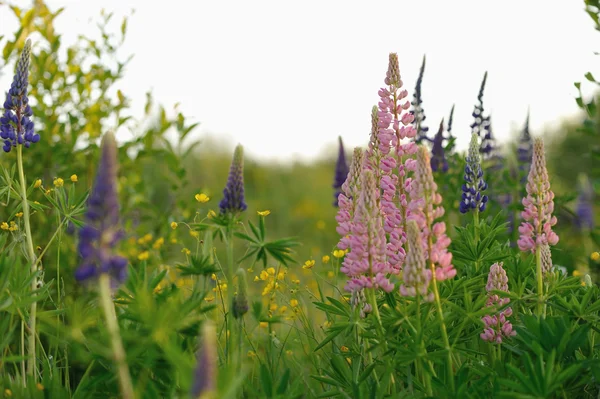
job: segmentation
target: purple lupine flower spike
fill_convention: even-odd
[[[491,315],[487,315],[482,319],[485,324],[484,332],[480,334],[481,339],[488,342],[500,344],[506,338],[517,334],[512,328],[512,324],[506,319],[512,315],[512,309],[508,307],[497,314]],[[501,298],[496,294],[490,294],[493,290],[509,292],[508,285],[508,278],[501,262],[491,265],[486,288],[488,294],[487,307],[500,307],[504,306],[510,302],[510,298]]]
[[[487,79],[487,71],[486,71],[482,80],[479,93],[477,98],[479,103],[475,105],[472,115],[475,121],[471,125],[472,133],[476,133],[482,140],[480,148],[481,153],[485,159],[491,158],[495,149],[495,140],[492,134],[491,127],[491,117],[484,115],[483,97],[485,86]]]
[[[579,194],[577,200],[575,225],[580,230],[592,230],[594,227],[594,212],[593,208],[594,196],[594,191],[589,178],[585,175],[581,175],[579,179]]]
[[[460,212],[464,214],[471,210],[475,210],[481,212],[485,210],[488,199],[483,193],[487,188],[487,184],[483,178],[483,171],[481,167],[481,161],[479,151],[479,140],[476,133],[472,133],[468,154],[466,161],[464,178],[465,182],[462,187],[462,196],[459,208]]]
[[[88,200],[88,207],[85,216],[85,225],[80,229],[78,250],[83,259],[81,264],[75,273],[75,278],[79,281],[85,281],[97,277],[103,273],[107,273],[111,276],[113,285],[124,282],[127,277],[127,260],[115,253],[115,247],[124,234],[119,225],[119,206],[117,190],[117,171],[118,167],[117,154],[117,145],[113,134],[109,132],[104,136],[101,146],[101,157],[96,179]]]
[[[445,139],[443,134],[444,130],[444,121],[442,118],[438,131],[433,139],[432,151],[431,164],[432,171],[436,172],[440,170],[444,173],[448,171],[449,166],[445,154],[445,150],[443,144]]]
[[[349,172],[349,167],[346,161],[344,148],[341,136],[339,138],[339,150],[338,157],[336,165],[333,188],[336,190],[334,194],[334,207],[338,207],[339,203],[338,198],[341,191],[342,186],[346,180]]]
[[[239,143],[235,149],[226,186],[223,191],[223,198],[219,204],[220,210],[222,214],[231,213],[237,213],[247,210],[247,204],[245,203],[244,190],[243,167],[243,147]]]
[[[193,383],[190,393],[192,398],[197,399],[215,397],[217,386],[217,370],[218,366],[217,339],[216,327],[211,320],[205,320],[202,326],[201,343],[197,353],[197,365],[193,377]]]
[[[3,106],[5,111],[0,118],[0,138],[4,140],[3,151],[8,152],[19,144],[29,148],[32,143],[37,143],[40,139],[39,134],[34,133],[34,123],[30,119],[33,114],[29,102],[27,94],[28,80],[31,52],[31,40],[28,39],[26,42],[17,65],[17,70]]]
[[[448,139],[450,142],[454,137],[452,134],[453,116],[455,108],[455,105],[453,104],[450,112],[447,126],[446,130],[448,134],[447,140]]]
[[[411,104],[413,108],[410,112],[414,117],[414,123],[416,131],[416,135],[415,139],[416,143],[420,143],[424,140],[431,141],[431,140],[427,135],[429,128],[423,125],[426,118],[422,105],[422,94],[421,89],[426,61],[426,57],[424,54],[423,58],[415,88],[415,91],[413,95],[413,100]]]
[[[529,169],[532,158],[533,148],[533,143],[529,128],[530,114],[528,109],[526,120],[523,129],[520,134],[518,146],[517,151],[517,158],[519,165],[519,169],[522,173],[522,178],[521,182],[525,184],[527,177],[527,173],[526,173]]]

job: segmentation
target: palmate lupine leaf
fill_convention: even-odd
[[[257,228],[250,220],[248,223],[250,227],[253,237],[247,234],[235,231],[234,235],[248,242],[248,252],[239,260],[240,262],[254,256],[256,262],[262,262],[266,268],[268,257],[271,257],[283,265],[287,266],[295,260],[291,256],[293,253],[292,248],[300,245],[294,237],[285,238],[271,241],[266,241],[266,229],[263,215],[259,220],[259,225]]]

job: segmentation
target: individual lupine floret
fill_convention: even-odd
[[[216,398],[217,382],[218,355],[217,351],[218,345],[216,328],[214,324],[211,320],[205,320],[202,325],[201,343],[197,353],[197,365],[194,372],[191,392],[191,397],[195,399],[203,399]]]
[[[432,143],[432,151],[431,163],[432,171],[436,172],[439,171],[443,172],[447,172],[449,167],[444,148],[443,143],[445,139],[443,134],[444,132],[444,121],[442,118],[438,131],[434,137]]]
[[[466,161],[464,178],[465,182],[462,187],[462,198],[459,207],[460,212],[464,214],[470,210],[474,210],[480,212],[484,211],[488,200],[488,197],[482,193],[487,189],[487,184],[483,178],[483,171],[481,167],[481,160],[479,152],[479,140],[476,133],[472,133],[471,140]]]
[[[122,283],[127,277],[127,260],[123,257],[116,254],[115,249],[118,241],[124,236],[119,224],[119,204],[117,190],[117,175],[118,171],[117,146],[113,133],[109,132],[103,137],[101,147],[101,156],[95,182],[88,200],[88,207],[85,216],[85,225],[80,229],[78,250],[83,259],[81,264],[75,273],[75,277],[79,282],[98,277],[101,274],[105,273],[109,274],[114,284]]]
[[[452,278],[456,275],[456,270],[452,264],[452,255],[447,249],[451,242],[450,238],[446,234],[446,226],[444,222],[433,223],[444,214],[444,209],[441,205],[442,197],[437,191],[437,185],[434,180],[430,162],[429,152],[426,147],[420,145],[417,155],[417,160],[415,173],[410,185],[410,193],[411,201],[408,206],[409,213],[408,220],[415,220],[421,232],[426,259],[430,261],[431,268],[435,270],[435,277],[437,281],[441,281]]]
[[[579,178],[579,194],[577,199],[575,224],[579,230],[592,230],[594,227],[594,212],[593,208],[594,192],[593,188],[589,179],[587,176],[582,174]]]
[[[506,338],[517,334],[512,328],[512,324],[506,319],[512,315],[512,309],[508,307],[498,313],[493,315],[485,315],[482,319],[485,324],[484,332],[479,335],[483,340],[488,342],[500,344]],[[510,302],[510,298],[502,298],[495,294],[490,293],[494,290],[500,291],[509,292],[508,285],[508,278],[501,262],[495,263],[491,266],[486,287],[488,294],[488,299],[486,303],[486,307],[502,307]]]
[[[394,286],[387,278],[387,274],[392,272],[386,262],[386,239],[380,212],[377,206],[376,197],[377,188],[372,170],[364,169],[361,176],[361,190],[359,199],[352,224],[352,229],[350,237],[350,251],[344,259],[341,269],[349,278],[345,288],[349,293],[366,288],[380,288],[390,293]]]
[[[403,276],[404,284],[400,286],[400,293],[404,296],[414,296],[419,295],[423,296],[426,301],[433,301],[433,293],[428,292],[429,286],[431,279],[431,270],[426,267],[425,257],[423,247],[423,240],[421,236],[421,232],[415,220],[410,220],[407,224],[407,238],[408,249],[403,270]]]
[[[33,114],[29,104],[28,93],[28,80],[31,52],[31,42],[28,38],[17,64],[17,69],[14,78],[3,105],[5,111],[0,118],[0,138],[4,140],[3,151],[8,152],[19,144],[29,148],[31,143],[37,143],[40,139],[39,134],[34,133],[34,124],[31,118]]]
[[[524,220],[519,228],[519,233],[522,235],[518,241],[518,245],[521,250],[534,252],[536,247],[540,247],[545,244],[556,245],[559,240],[558,235],[552,231],[552,227],[557,223],[556,217],[552,215],[554,208],[554,194],[550,188],[550,184],[546,166],[544,144],[542,138],[535,138],[534,143],[531,168],[528,177],[526,188],[527,195],[522,201],[525,208],[521,215]]]
[[[343,184],[346,180],[349,172],[349,168],[345,158],[345,153],[343,144],[341,136],[339,139],[339,151],[337,160],[336,164],[334,180],[333,188],[335,189],[334,197],[334,201],[333,205],[338,208],[339,202],[338,198],[341,192],[341,188]]]
[[[364,151],[357,147],[354,151],[349,172],[346,179],[341,188],[342,190],[338,198],[339,208],[336,218],[338,224],[336,230],[342,237],[337,247],[342,250],[350,248],[350,241],[349,236],[352,230],[352,223],[360,194],[360,182],[364,159]]]
[[[243,148],[239,143],[235,149],[226,186],[223,191],[223,199],[219,202],[220,211],[223,215],[229,213],[234,214],[245,211],[247,208],[247,204],[245,203],[244,190],[243,161]]]
[[[424,140],[430,140],[427,135],[429,128],[423,125],[426,118],[422,105],[422,84],[424,73],[425,66],[426,62],[426,56],[424,55],[415,87],[415,91],[413,95],[413,100],[411,104],[413,108],[410,112],[414,117],[414,121],[416,132],[415,141],[419,143]]]

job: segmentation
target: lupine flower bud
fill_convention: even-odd
[[[220,210],[222,214],[231,213],[238,213],[247,210],[247,204],[245,203],[244,192],[243,165],[243,147],[238,144],[235,149],[226,186],[223,191],[223,198],[219,204]]]
[[[488,200],[488,197],[482,193],[487,189],[487,184],[483,178],[483,172],[481,166],[481,161],[479,153],[479,142],[477,134],[472,132],[471,140],[466,161],[464,178],[465,182],[462,187],[463,193],[459,208],[460,212],[464,214],[471,210],[476,210],[480,212],[484,211]]]
[[[449,166],[445,154],[445,150],[443,144],[445,139],[443,134],[444,130],[444,121],[442,118],[438,131],[433,139],[432,150],[431,165],[432,171],[436,172],[440,169],[444,173],[448,171]]]
[[[344,146],[341,137],[339,137],[339,150],[338,157],[336,165],[334,181],[333,188],[336,190],[334,194],[334,201],[333,205],[338,208],[339,202],[338,198],[341,192],[341,188],[347,178],[349,172],[349,168],[345,158]]]
[[[512,324],[506,319],[512,315],[512,309],[509,307],[494,315],[485,315],[482,319],[486,326],[480,336],[485,341],[498,344],[502,343],[503,338],[516,335],[512,328]],[[488,291],[488,299],[486,305],[488,307],[502,307],[510,302],[510,298],[501,298],[496,294],[490,294],[494,290],[508,292],[508,279],[502,263],[496,263],[491,266],[486,287],[486,291]]]
[[[360,191],[360,180],[363,167],[364,157],[363,150],[357,147],[354,151],[349,172],[345,181],[342,186],[342,193],[338,196],[339,208],[336,218],[338,225],[335,230],[342,236],[337,248],[344,250],[350,247],[349,235],[352,230],[352,223],[359,197]]]
[[[592,230],[594,227],[594,210],[593,208],[594,192],[593,188],[589,179],[586,175],[581,175],[579,178],[579,195],[577,199],[575,224],[579,230]]]
[[[409,220],[407,226],[408,249],[404,265],[403,274],[404,283],[400,288],[400,294],[404,296],[412,296],[421,295],[428,301],[433,300],[433,294],[428,292],[429,285],[431,280],[431,270],[427,269],[423,247],[423,242],[419,228],[415,220]]]
[[[117,190],[117,172],[118,168],[117,153],[117,145],[113,134],[109,132],[103,137],[101,147],[101,156],[95,182],[90,194],[85,219],[86,224],[80,229],[78,250],[83,259],[81,264],[75,273],[75,277],[79,282],[98,277],[101,273],[107,273],[111,276],[113,283],[121,283],[127,278],[127,260],[115,254],[115,247],[124,234],[119,225],[119,206]]]
[[[237,272],[236,272],[238,280],[238,287],[237,292],[234,296],[233,301],[232,311],[234,318],[238,319],[242,317],[247,313],[249,309],[248,298],[248,290],[247,286],[246,273],[243,268],[238,268]]]
[[[4,140],[3,151],[10,152],[11,148],[20,144],[29,149],[30,143],[37,143],[40,139],[39,134],[34,133],[34,123],[30,119],[33,115],[27,95],[29,70],[31,53],[31,42],[28,38],[26,42],[17,65],[17,70],[10,88],[7,94],[4,104],[4,112],[0,119],[0,138]]]
[[[550,247],[547,243],[541,246],[541,248],[540,252],[541,258],[542,274],[545,279],[549,275],[547,274],[553,271],[553,265]]]
[[[446,128],[448,135],[447,139],[450,141],[455,137],[452,134],[453,117],[455,106],[453,103],[448,120],[447,129]]]
[[[197,365],[194,373],[191,391],[191,397],[195,399],[216,399],[218,356],[217,349],[218,345],[216,328],[214,324],[211,320],[205,320],[202,325],[201,342],[197,354]]]
[[[545,244],[556,245],[559,239],[558,235],[552,231],[552,227],[557,223],[556,217],[551,215],[554,209],[554,194],[551,190],[546,165],[545,154],[543,140],[540,138],[535,138],[534,143],[532,162],[526,187],[527,195],[522,201],[525,208],[521,215],[524,220],[519,229],[521,236],[518,241],[518,245],[521,250],[534,252],[536,247],[540,247]]]
[[[416,130],[415,142],[419,143],[424,140],[429,140],[427,136],[429,128],[423,125],[426,118],[422,105],[422,94],[421,89],[425,66],[426,58],[424,54],[415,89],[413,96],[413,100],[411,104],[413,108],[410,112],[414,117],[414,121]]]

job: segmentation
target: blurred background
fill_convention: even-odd
[[[343,139],[347,163],[355,146],[365,147],[369,139],[371,107],[378,101],[377,90],[383,86],[389,52],[398,52],[404,84],[414,109],[420,106],[432,141],[441,119],[449,171],[438,171],[436,179],[445,189],[445,207],[455,225],[469,222],[457,213],[464,156],[479,103],[493,129],[494,156],[489,158],[486,173],[495,192],[488,216],[501,212],[514,223],[507,226],[506,239],[515,242],[523,173],[519,168],[518,149],[526,135],[545,137],[552,187],[556,193],[560,241],[554,261],[572,271],[578,266],[596,268],[589,254],[599,249],[597,194],[600,190],[598,151],[600,139],[594,100],[597,86],[592,72],[600,69],[597,26],[583,2],[507,1],[493,4],[474,1],[436,3],[435,12],[423,2],[394,1],[352,6],[340,2],[284,4],[277,2],[188,2],[173,0],[165,7],[142,1],[0,1],[0,86],[9,89],[16,59],[27,37],[33,40],[31,99],[36,127],[43,139],[26,153],[27,180],[42,179],[45,188],[52,188],[53,179],[79,175],[78,193],[88,189],[97,164],[99,137],[108,130],[116,130],[121,147],[121,191],[124,219],[130,237],[123,249],[134,263],[144,248],[138,239],[149,234],[170,239],[159,259],[176,262],[183,248],[194,245],[194,239],[171,229],[168,224],[205,217],[210,209],[217,211],[235,144],[241,143],[246,150],[245,175],[249,218],[255,218],[256,211],[271,210],[266,224],[272,237],[297,236],[303,244],[296,257],[299,263],[331,253],[339,238],[335,230],[334,179],[339,137]],[[55,214],[39,212],[32,224],[51,227]],[[15,212],[1,199],[0,220],[9,221]],[[1,154],[0,164],[10,169],[14,162],[12,154]],[[52,231],[36,230],[37,242],[43,243]],[[212,199],[206,204],[193,200],[197,193],[204,193]],[[590,222],[582,220],[581,204],[587,205]],[[424,55],[426,60],[419,90],[417,84]],[[454,104],[453,121],[449,135],[448,116]],[[485,92],[477,99],[486,70]],[[75,269],[78,259],[66,257],[66,261]],[[33,197],[43,203],[42,192]]]

